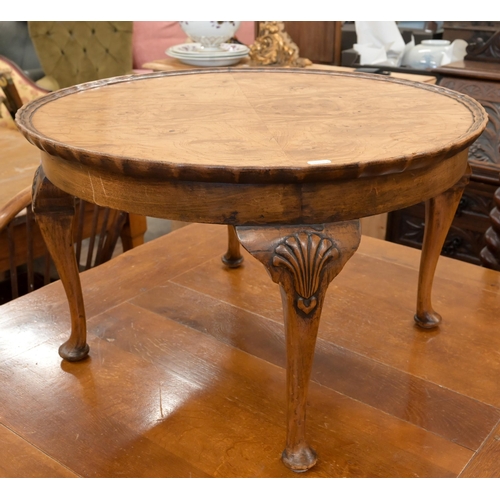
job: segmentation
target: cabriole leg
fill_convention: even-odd
[[[35,175],[33,187],[33,210],[42,234],[56,267],[67,296],[71,315],[71,331],[70,338],[58,348],[60,356],[69,361],[78,361],[88,356],[89,347],[86,341],[86,320],[82,292],[73,244],[73,235],[72,228],[75,211],[75,201],[74,197],[62,191],[51,183],[46,177],[40,165]]]
[[[306,405],[308,388],[322,306],[327,288],[332,279],[338,274],[356,250],[360,241],[360,228],[359,221],[346,222],[309,226],[251,227],[237,227],[236,231],[243,246],[267,268],[273,280],[280,285],[284,313],[287,354],[287,431],[286,446],[281,458],[285,465],[296,472],[304,472],[316,464],[316,453],[308,444],[306,438]]]
[[[466,173],[458,183],[450,189],[426,202],[425,211],[425,229],[418,282],[417,303],[417,310],[414,318],[417,325],[427,329],[436,327],[441,321],[441,316],[433,310],[431,302],[431,293],[434,276],[439,257],[459,203],[465,188],[469,181],[471,170],[468,165]]]

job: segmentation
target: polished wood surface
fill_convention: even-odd
[[[449,145],[456,151],[471,139],[484,120],[482,112],[473,102],[438,87],[419,85],[413,82],[361,74],[289,70],[214,70],[206,72],[196,69],[194,74],[169,74],[126,77],[120,85],[88,84],[38,100],[36,105],[26,108],[17,122],[31,141],[68,159],[74,159],[75,154],[85,154],[96,162],[114,157],[102,170],[106,172],[121,168],[125,162],[142,171],[140,163],[148,162],[148,175],[156,175],[155,165],[162,169],[162,176],[186,181],[191,168],[205,169],[210,180],[227,182],[230,173],[234,180],[251,169],[255,175],[277,180],[279,175],[304,180],[319,172],[322,176],[371,175],[383,173],[388,161],[394,169],[411,169],[422,154],[450,152]],[[330,160],[330,164],[319,166],[308,165],[308,161]],[[411,131],[401,127],[409,117],[412,121]],[[131,102],[131,92],[138,97],[137,105]],[[60,122],[76,124],[61,128]],[[104,126],[114,122],[112,132]],[[84,111],[87,120],[78,120]],[[93,88],[92,92],[81,92],[86,88]],[[373,129],[375,119],[380,126]],[[434,120],[427,118],[431,112]]]
[[[474,80],[500,81],[500,69],[498,66],[498,61],[493,63],[486,63],[483,61],[475,61],[465,60],[447,64],[447,65],[436,68],[435,72],[440,74],[449,76],[470,78]]]
[[[469,166],[462,180],[450,189],[439,195],[426,201],[426,218],[425,222],[426,228],[421,257],[421,271],[418,284],[419,290],[417,301],[417,311],[414,319],[418,325],[424,328],[433,328],[441,322],[441,316],[433,310],[431,302],[431,292],[433,279],[441,250],[446,238],[446,233],[443,228],[449,228],[465,188],[469,181],[471,170]],[[420,293],[421,289],[429,291],[428,293]]]
[[[213,69],[109,79],[61,90],[22,108],[15,119],[24,135],[42,150],[42,164],[34,181],[34,210],[61,277],[70,306],[71,335],[58,351],[65,361],[78,361],[87,357],[89,350],[82,293],[74,256],[69,246],[72,215],[69,204],[72,195],[106,206],[140,214],[180,220],[233,225],[240,242],[265,265],[282,290],[287,342],[287,438],[282,462],[293,471],[305,471],[314,465],[317,458],[305,435],[306,396],[322,304],[328,285],[358,247],[359,218],[410,205],[420,200],[435,199],[440,208],[429,215],[436,220],[423,253],[416,320],[419,326],[435,329],[442,318],[433,310],[430,298],[433,275],[453,204],[440,202],[450,192],[458,192],[467,182],[467,149],[487,125],[485,111],[472,99],[436,86],[358,74],[280,69]],[[234,233],[230,233],[228,262],[235,261]],[[142,105],[130,106],[140,94]],[[410,135],[406,129],[407,122],[414,126]],[[87,109],[85,121],[78,119]]]
[[[379,238],[385,239],[386,233],[386,226],[387,214],[381,214],[368,218],[361,220],[362,226],[362,234]],[[190,66],[171,58],[167,58],[161,60],[151,61],[145,64],[143,68],[156,71],[167,71],[192,70],[194,66]],[[436,83],[436,78],[430,74],[424,75],[401,73],[394,73],[390,76],[393,77],[419,82],[432,84]],[[351,73],[355,71],[355,68],[341,66],[322,64],[313,64],[305,69],[317,69],[333,71],[338,71]],[[239,67],[249,67],[249,60],[247,58],[237,65]]]
[[[77,364],[61,361],[55,350],[68,331],[68,308],[61,283],[54,284],[0,307],[0,398],[2,405],[0,435],[3,477],[293,477],[297,475],[282,466],[280,457],[285,426],[285,340],[279,288],[269,278],[264,267],[245,252],[242,267],[228,270],[219,260],[226,247],[225,227],[194,224],[131,251],[82,274],[92,348],[90,358]],[[308,416],[310,441],[320,457],[316,466],[299,477],[500,477],[500,469],[495,454],[500,416],[498,319],[500,311],[500,273],[446,258],[439,259],[434,293],[445,318],[438,331],[422,331],[411,323],[420,254],[418,250],[364,237],[359,248],[333,283],[325,298],[309,392]]]
[[[0,477],[5,478],[69,478],[78,476],[62,465],[7,428],[0,423],[0,446],[2,459],[0,463]]]
[[[279,227],[242,227],[235,229],[244,248],[264,265],[274,282],[280,285],[284,316],[287,358],[287,443],[282,455],[284,463],[292,470],[301,472],[313,466],[317,460],[316,452],[308,443],[306,437],[306,413],[308,384],[312,367],[320,318],[326,292],[329,284],[339,273],[358,248],[360,240],[360,225],[358,220],[338,223],[319,225],[312,228],[287,226]]]
[[[8,203],[22,190],[32,185],[33,176],[35,171],[40,164],[40,153],[39,149],[30,144],[18,131],[4,127],[0,129],[0,207],[4,206]]]

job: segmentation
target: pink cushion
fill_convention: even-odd
[[[133,26],[133,69],[140,69],[147,62],[166,58],[165,50],[171,46],[187,42],[187,37],[180,27],[177,21],[134,21]],[[254,40],[254,21],[242,21],[236,36],[243,44],[250,45]]]
[[[248,46],[252,44],[255,40],[255,21],[242,21],[238,30],[235,35],[238,40],[242,43]]]

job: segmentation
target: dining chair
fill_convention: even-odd
[[[0,303],[16,298],[58,278],[51,264],[50,256],[33,214],[32,203],[31,182],[7,202],[0,203],[0,276],[6,274],[9,278],[0,282]],[[125,212],[101,207],[75,198],[75,222],[73,230],[73,236],[77,261],[81,271],[94,267],[109,260],[117,250],[118,239],[121,239],[123,252],[143,243],[147,225],[145,217],[129,214]],[[46,91],[29,82],[20,69],[5,58],[0,58],[0,96],[1,104],[0,131],[15,128],[17,133],[14,116],[23,103],[29,101],[32,94],[46,95]],[[25,167],[23,154],[15,156],[15,163],[19,162],[19,169]],[[16,84],[21,81],[20,92]],[[2,168],[2,158],[0,154],[0,168]],[[8,134],[13,134],[13,130],[8,130]]]
[[[10,295],[4,290],[4,302],[30,292],[58,279],[51,263],[51,258],[33,214],[31,186],[28,186],[0,209],[0,272],[8,271],[10,282]],[[127,218],[126,212],[105,208],[77,199],[75,203],[75,223],[73,229],[73,238],[79,271],[83,271],[99,265],[111,259]]]

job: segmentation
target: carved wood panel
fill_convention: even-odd
[[[499,169],[500,171],[500,84],[495,82],[484,82],[479,80],[461,79],[444,77],[440,82],[440,85],[468,95],[479,101],[487,111],[489,119],[487,127],[481,135],[469,149],[469,158],[473,163],[478,162],[487,163]],[[498,174],[494,177],[498,178]]]
[[[497,25],[490,28],[491,30],[496,28],[496,32],[490,37],[479,37],[472,43],[469,42],[467,49],[467,54],[465,58],[467,60],[487,61],[497,63],[500,59],[500,23],[493,23]]]
[[[495,206],[493,195],[497,186],[471,181],[463,195],[441,253],[444,255],[475,264],[481,265],[480,253],[486,244],[485,234],[491,224],[489,214]],[[422,248],[424,228],[424,203],[406,209],[391,213],[388,217],[388,228],[386,239],[393,242],[417,248]]]

